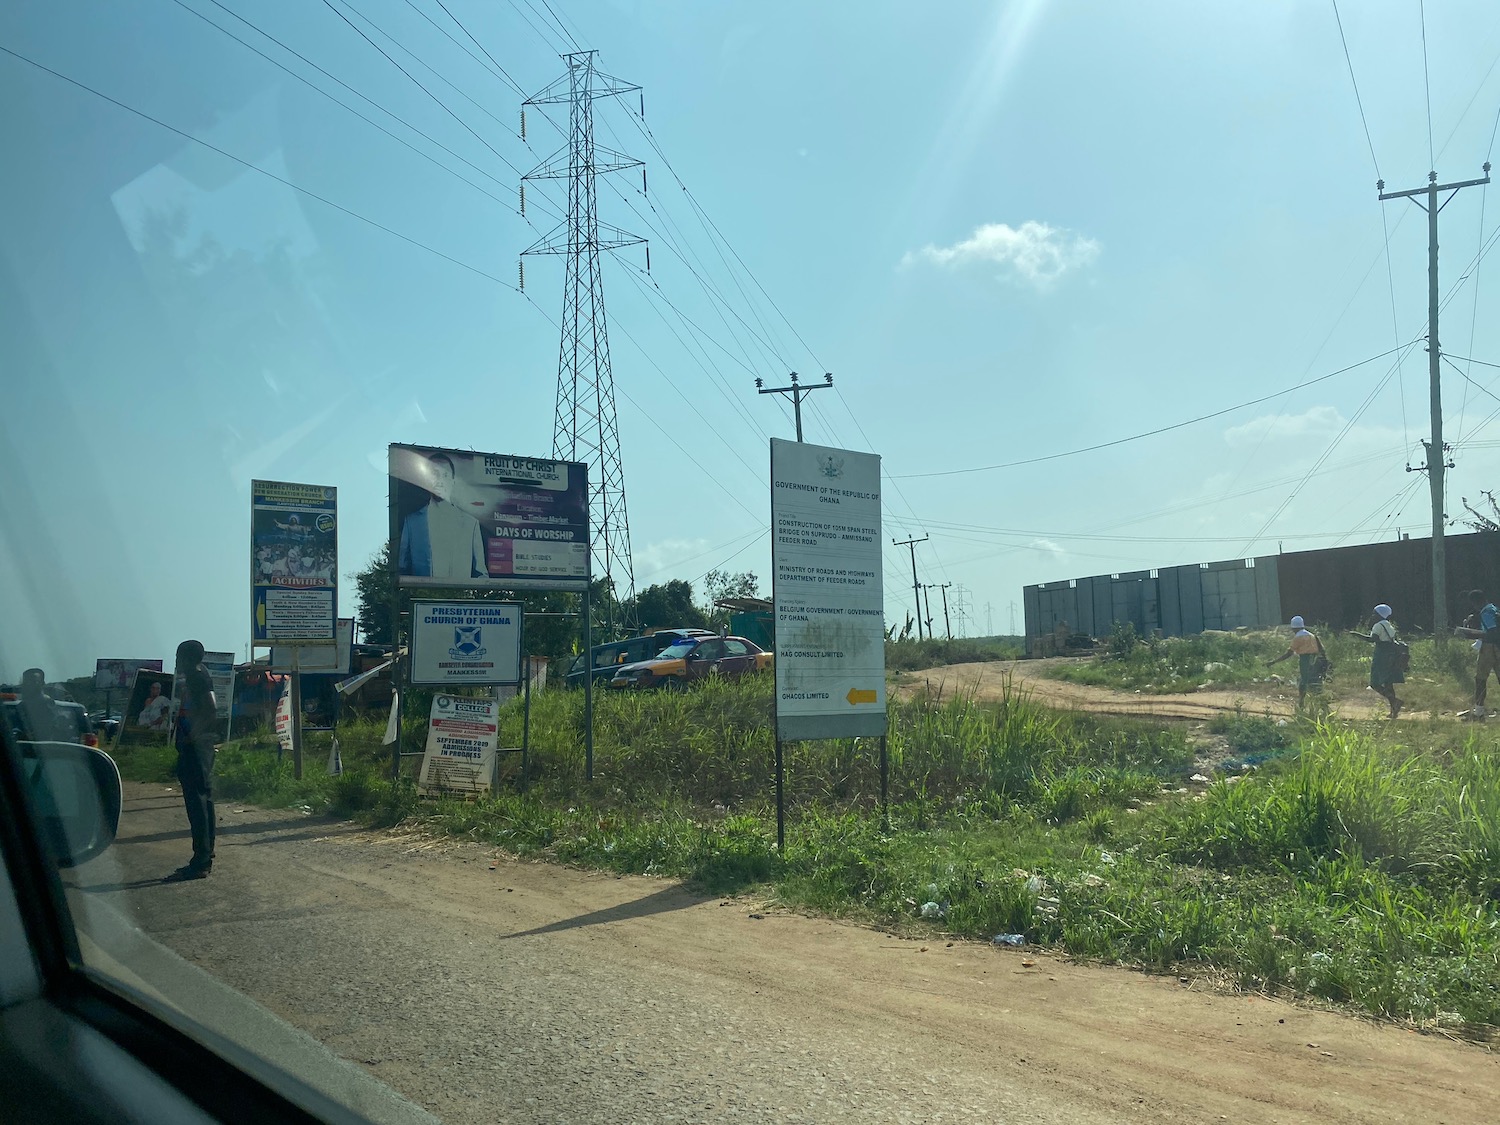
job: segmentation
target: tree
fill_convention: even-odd
[[[731,573],[716,569],[710,571],[703,579],[707,604],[706,614],[712,628],[728,625],[729,612],[715,607],[717,602],[730,598],[758,598],[758,578],[753,572]]]
[[[635,599],[632,617],[642,629],[668,627],[703,628],[708,627],[708,618],[694,603],[691,583],[678,579],[650,586],[638,593]]]

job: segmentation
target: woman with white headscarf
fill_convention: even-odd
[[[1289,622],[1292,636],[1288,649],[1281,655],[1267,662],[1269,667],[1294,656],[1298,657],[1299,669],[1299,709],[1304,706],[1308,690],[1319,690],[1324,676],[1329,672],[1329,666],[1321,640],[1306,627],[1304,619],[1301,615],[1295,615]]]
[[[1389,717],[1395,719],[1405,704],[1395,696],[1394,684],[1404,682],[1404,662],[1392,617],[1393,610],[1388,604],[1382,603],[1374,607],[1375,621],[1368,634],[1355,632],[1354,634],[1372,642],[1374,646],[1370,677],[1370,687],[1388,701]]]

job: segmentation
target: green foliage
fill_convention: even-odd
[[[656,628],[707,628],[708,618],[694,603],[691,583],[683,580],[672,580],[666,583],[649,586],[637,594],[633,607],[634,619],[641,629]]]
[[[1138,644],[1138,638],[1134,623],[1117,621],[1112,624],[1110,636],[1108,643],[1108,651],[1111,657],[1117,660],[1127,660],[1135,650]]]
[[[1282,720],[1280,724],[1270,716],[1252,716],[1237,710],[1233,713],[1220,713],[1210,720],[1208,727],[1210,732],[1222,735],[1239,761],[1257,764],[1290,748],[1294,745],[1292,729]]]
[[[1247,684],[1268,678],[1272,673],[1264,662],[1286,650],[1286,639],[1265,634],[1240,635],[1208,633],[1185,637],[1137,639],[1133,626],[1127,624],[1112,631],[1107,655],[1086,661],[1062,663],[1051,666],[1046,673],[1053,678],[1141,693],[1172,694],[1195,691],[1206,682],[1218,687]]]
[[[904,632],[901,639],[888,639],[886,645],[886,666],[889,671],[911,671],[953,664],[1016,660],[1022,658],[1024,651],[1018,639],[1002,637],[988,638],[966,638],[913,640]]]
[[[614,871],[672,876],[718,894],[766,883],[783,903],[908,929],[933,929],[980,940],[1011,933],[1085,957],[1181,972],[1210,967],[1249,988],[1322,997],[1382,1016],[1463,1031],[1500,1023],[1500,752],[1494,730],[1466,730],[1437,749],[1412,750],[1396,743],[1404,723],[1373,734],[1335,725],[1274,727],[1241,714],[1216,725],[1230,742],[1246,749],[1300,736],[1302,742],[1256,773],[1215,783],[1198,800],[1169,794],[1192,760],[1181,734],[1147,725],[1051,711],[1012,689],[994,706],[963,700],[891,704],[891,809],[888,827],[873,802],[878,789],[877,745],[869,741],[788,744],[789,820],[786,853],[775,849],[771,788],[770,685],[764,677],[679,693],[607,694],[599,699],[595,785],[583,783],[579,694],[546,692],[534,700],[532,785],[477,801],[418,802],[411,781],[390,782],[377,721],[341,730],[346,773],[334,780],[320,769],[327,744],[310,744],[303,781],[271,750],[233,743],[220,754],[220,792],[256,802],[308,805],[386,825],[415,814],[427,827],[526,855]],[[120,763],[128,776],[160,778],[170,751],[137,747]],[[502,744],[519,744],[519,709],[504,711]]]

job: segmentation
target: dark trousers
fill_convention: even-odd
[[[191,866],[195,868],[207,868],[211,866],[215,850],[216,815],[212,793],[212,749],[207,752],[207,764],[203,763],[205,755],[192,748],[179,747],[177,769],[192,837],[192,853]]]

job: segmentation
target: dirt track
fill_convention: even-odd
[[[366,832],[338,822],[223,803],[218,865],[210,880],[168,887],[149,881],[185,858],[184,817],[176,796],[161,786],[130,786],[121,839],[109,854],[73,876],[84,894],[131,911],[148,933],[448,1121],[1006,1121],[1467,1122],[1487,1118],[1500,1095],[1500,1060],[1481,1048],[1252,996],[1214,994],[1203,986],[966,942],[904,940],[845,924],[785,914],[752,901],[704,899],[658,879],[613,877],[505,860],[476,845]]]
[[[1153,695],[1123,692],[1049,678],[1046,670],[1055,665],[1076,662],[1078,658],[1052,658],[1035,660],[968,663],[895,674],[895,691],[904,698],[926,692],[946,698],[959,695],[990,701],[1001,697],[1007,677],[1039,701],[1055,707],[1089,712],[1202,721],[1241,708],[1249,713],[1291,718],[1295,713],[1297,697],[1295,682],[1290,685],[1261,684],[1223,690],[1208,689],[1187,694]],[[1333,701],[1337,714],[1350,719],[1373,719],[1385,713],[1385,704],[1368,691],[1358,695],[1345,695]],[[1402,719],[1426,718],[1426,712],[1404,712]]]

